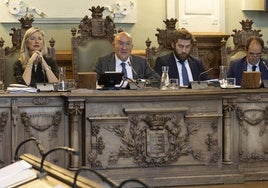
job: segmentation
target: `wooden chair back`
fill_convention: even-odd
[[[72,48],[72,58],[73,76],[76,81],[78,81],[78,72],[92,72],[98,60],[98,58],[107,55],[113,51],[112,41],[113,42],[115,32],[115,25],[113,21],[110,17],[103,18],[103,12],[105,8],[99,6],[95,7],[93,6],[90,10],[92,13],[92,17],[90,18],[86,15],[81,21],[78,27],[79,27],[78,32],[76,28],[72,28],[71,32],[72,34],[72,38],[71,42]]]
[[[167,19],[163,21],[166,25],[166,27],[165,29],[161,29],[157,28],[158,33],[154,35],[157,37],[158,47],[151,47],[151,42],[149,38],[146,41],[146,58],[149,65],[153,68],[154,68],[155,64],[155,60],[159,57],[167,54],[171,52],[172,50],[172,45],[171,47],[172,42],[173,34],[176,30],[176,24],[178,20],[176,19],[170,18],[172,19]],[[196,46],[196,41],[195,39],[192,50],[191,55],[197,58],[198,58],[198,50]]]
[[[27,30],[32,27],[32,23],[34,22],[34,18],[26,16],[23,17],[19,19],[20,24],[21,22],[21,27],[19,28],[12,28],[11,27],[12,33],[10,33],[12,45],[12,47],[4,47],[4,42],[3,38],[0,38],[0,79],[4,84],[6,88],[10,83],[15,83],[15,79],[13,73],[13,67],[14,63],[18,60],[21,43],[24,35]],[[49,56],[56,60],[55,49],[54,50],[55,41],[52,37],[49,41],[48,53],[48,57]]]
[[[261,30],[252,29],[252,24],[255,23],[251,20],[245,19],[247,20],[243,20],[239,23],[243,26],[241,30],[235,29],[233,29],[234,34],[230,35],[233,37],[233,46],[226,46],[227,41],[223,39],[222,42],[222,47],[221,51],[222,59],[222,65],[229,66],[230,62],[236,59],[242,58],[242,57],[246,56],[246,45],[247,41],[250,37],[255,36],[262,37]],[[261,56],[265,59],[268,59],[267,47],[265,47],[263,51],[263,55]]]

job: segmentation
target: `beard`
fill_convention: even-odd
[[[184,62],[189,56],[189,54],[188,54],[184,52],[183,52],[180,54],[178,54],[175,50],[174,53],[176,57],[180,62]]]

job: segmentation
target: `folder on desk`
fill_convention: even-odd
[[[32,169],[32,165],[27,162],[23,160],[20,160],[1,169],[0,170],[0,183],[1,187],[17,187],[17,186],[34,179],[37,178],[37,172]]]

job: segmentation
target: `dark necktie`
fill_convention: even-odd
[[[126,64],[123,62],[121,63],[122,69],[122,73],[124,73],[124,77],[128,77],[127,76]]]
[[[185,60],[184,62],[180,62],[182,66],[182,72],[183,84],[184,86],[188,86],[189,84],[189,80],[187,70],[185,66]]]
[[[255,65],[252,66],[252,71],[256,71],[257,66]]]

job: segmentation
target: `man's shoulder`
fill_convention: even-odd
[[[231,60],[230,64],[231,63],[238,64],[243,63],[244,63],[244,62],[246,58],[246,56],[244,57]]]
[[[105,60],[114,58],[114,53],[113,52],[106,55],[99,58],[101,60]]]
[[[174,60],[175,61],[173,53],[169,53],[161,56],[158,56],[156,59],[156,64],[158,64],[161,63],[159,64],[170,62],[171,62],[173,58]]]
[[[134,61],[146,61],[145,57],[144,57],[137,55],[131,55],[131,59]]]
[[[203,62],[199,59],[191,56],[190,57],[189,55],[188,60],[195,63],[199,63],[199,64]]]

